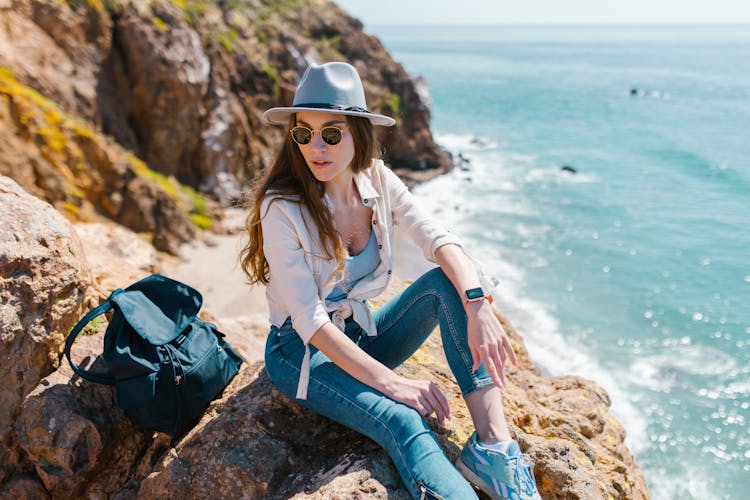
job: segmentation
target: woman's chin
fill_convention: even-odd
[[[314,177],[319,181],[322,182],[326,182],[330,180],[331,180],[331,176],[326,174],[325,172],[320,172],[316,171],[312,171]]]
[[[315,178],[319,181],[326,182],[331,180],[341,173],[341,169],[337,169],[334,164],[330,163],[322,166],[315,165],[309,168]]]

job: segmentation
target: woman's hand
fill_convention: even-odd
[[[319,328],[309,342],[322,352],[338,366],[350,375],[365,384],[378,390],[392,399],[413,408],[424,417],[434,413],[442,427],[446,418],[450,419],[450,409],[446,398],[433,382],[426,380],[416,380],[402,377],[366,353],[337,327],[330,321]]]
[[[441,426],[445,426],[445,420],[451,418],[449,405],[446,398],[434,382],[418,379],[411,379],[394,374],[394,380],[385,391],[387,396],[416,410],[421,416],[426,417],[434,412]]]
[[[508,337],[494,313],[489,302],[485,301],[469,302],[467,306],[468,328],[468,341],[473,361],[472,370],[476,371],[483,362],[489,374],[497,386],[504,390],[505,384],[503,369],[509,355],[512,364],[517,366],[517,358]]]

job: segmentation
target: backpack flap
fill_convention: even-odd
[[[196,317],[202,305],[202,296],[197,290],[185,284],[159,274],[153,274],[127,287],[125,292],[138,291],[143,293],[151,302],[157,306],[168,319],[174,323],[174,328],[181,333]]]
[[[118,294],[110,299],[118,306],[125,319],[138,334],[152,345],[163,345],[172,341],[181,333],[184,328],[176,324],[162,312],[163,311],[139,290],[129,290]]]

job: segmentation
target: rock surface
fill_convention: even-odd
[[[91,277],[81,244],[71,224],[48,204],[29,195],[9,178],[0,176],[0,294],[0,467],[14,463],[16,458],[9,448],[9,432],[23,398],[33,390],[42,378],[57,368],[61,349],[66,333],[80,314],[85,292],[90,283]],[[1,483],[5,474],[0,474]]]
[[[100,494],[109,494],[123,486],[140,459],[152,444],[152,436],[138,430],[115,405],[112,387],[89,383],[74,375],[66,360],[59,369],[44,379],[25,399],[15,426],[19,447],[25,457],[24,466],[34,471],[39,481],[53,498],[91,497]],[[96,363],[91,363],[101,351],[101,336],[89,335],[81,338],[74,347],[76,359],[84,368],[96,370]]]

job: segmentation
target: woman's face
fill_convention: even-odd
[[[346,120],[345,116],[336,114],[321,112],[299,112],[296,116],[297,126],[303,126],[314,130],[311,142],[305,145],[297,144],[313,176],[321,182],[327,182],[333,180],[348,169],[354,157],[354,141]],[[320,131],[323,127],[335,127],[343,130],[342,139],[338,144],[332,145],[327,144],[322,138]]]

